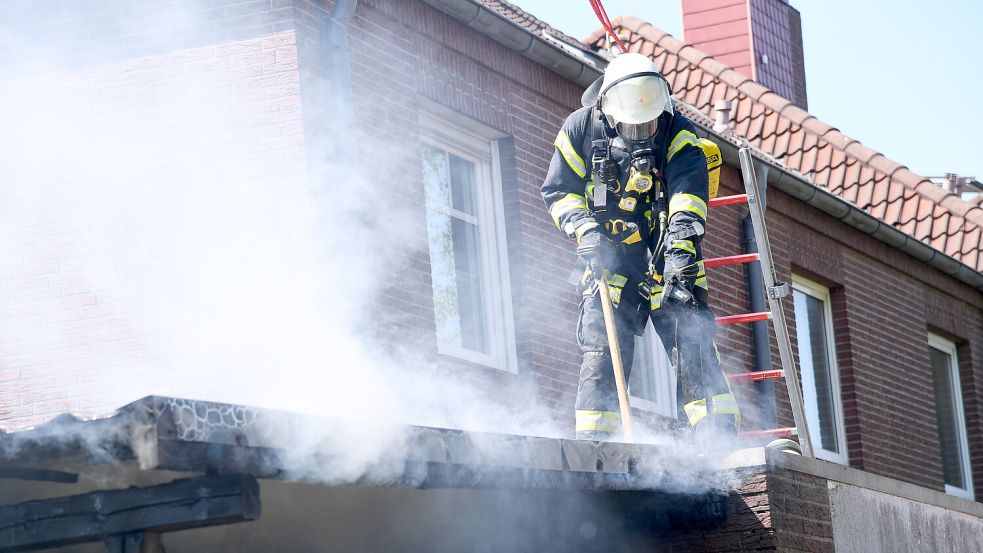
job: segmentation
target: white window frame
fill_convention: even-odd
[[[500,158],[497,140],[506,135],[459,115],[441,110],[440,114],[418,111],[422,142],[475,164],[475,183],[478,238],[481,245],[482,280],[481,293],[487,302],[485,322],[489,330],[490,353],[486,354],[460,347],[437,342],[437,353],[516,374],[518,370],[504,211]],[[467,220],[475,217],[453,211],[453,216]]]
[[[629,402],[632,407],[659,415],[672,418],[676,418],[676,376],[667,353],[658,334],[652,325],[651,320],[647,320],[644,334],[636,339],[636,348],[648,348],[653,361],[653,365],[646,367],[636,365],[632,366],[632,376],[636,375],[637,371],[646,370],[653,371],[658,389],[655,400],[646,399],[632,394],[632,389],[629,384]]]
[[[831,303],[831,297],[829,288],[809,279],[793,274],[793,290],[798,291],[822,302],[823,306],[823,318],[825,327],[826,347],[831,378],[831,385],[834,389],[833,398],[833,407],[836,420],[837,444],[839,448],[839,452],[832,451],[822,448],[821,443],[813,443],[814,457],[843,465],[848,465],[849,461],[846,436],[844,414],[842,403],[842,389],[837,360]],[[805,383],[801,373],[801,357],[799,369],[803,387],[803,402],[808,403],[810,399],[808,391],[804,389]],[[816,402],[815,391],[813,390],[812,401]],[[802,321],[795,320],[797,325]]]
[[[950,356],[950,379],[953,385],[952,396],[954,400],[954,417],[959,421],[956,425],[957,439],[959,443],[965,488],[961,488],[945,483],[945,493],[974,501],[972,470],[969,455],[968,435],[963,404],[957,348],[954,342],[932,333],[928,333],[928,345],[945,353]]]

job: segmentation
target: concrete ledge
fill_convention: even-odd
[[[813,459],[772,450],[768,450],[764,452],[768,466],[784,468],[824,478],[830,481],[847,484],[962,513],[983,518],[983,504],[963,499],[941,492],[891,478],[870,473],[818,459]]]

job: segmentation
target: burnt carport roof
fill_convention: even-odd
[[[267,409],[188,399],[150,396],[127,405],[107,416],[85,419],[67,413],[36,427],[0,433],[0,469],[78,470],[82,467],[135,461],[142,470],[238,473],[264,478],[346,484],[476,488],[501,487],[595,490],[669,490],[678,488],[665,464],[671,455],[654,445],[595,442],[528,436],[507,435],[428,427],[391,425],[374,429],[389,439],[378,455],[353,471],[350,462],[340,463],[354,443],[351,439],[333,440],[336,431],[352,422]],[[689,467],[711,481],[718,469],[704,459],[702,468],[693,459],[684,460]]]
[[[352,421],[198,400],[149,396],[101,417],[83,418],[66,414],[35,427],[0,433],[0,551],[33,550],[128,537],[134,532],[161,532],[176,551],[218,550],[269,551],[275,544],[287,550],[488,551],[541,551],[572,543],[566,549],[589,551],[626,551],[652,547],[663,537],[723,527],[734,511],[750,512],[734,491],[746,478],[763,479],[764,457],[761,449],[743,451],[715,464],[689,451],[675,452],[652,445],[609,443],[487,433],[416,426],[356,424]],[[364,445],[388,437],[381,447],[364,449]],[[747,460],[742,471],[720,470]],[[770,530],[755,522],[759,534]]]

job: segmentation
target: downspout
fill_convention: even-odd
[[[769,333],[769,323],[765,321],[755,321],[751,325],[754,365],[753,371],[767,371],[772,369]],[[767,311],[769,308],[765,301],[763,280],[760,261],[744,265],[750,312],[755,313]],[[777,420],[774,391],[774,381],[769,379],[756,382],[755,386],[759,399],[759,410],[762,427],[773,428],[777,426]],[[718,135],[729,139],[734,135],[730,123],[732,103],[728,100],[718,100],[714,105],[715,120],[712,129]],[[744,253],[757,253],[758,249],[751,216],[747,213],[742,221],[742,243]],[[757,196],[763,208],[766,208],[768,165],[759,162],[755,162]]]
[[[317,274],[333,276],[320,281],[318,303],[327,312],[337,308],[336,288],[342,283],[331,282],[338,275],[333,260],[344,258],[349,245],[339,239],[338,228],[353,228],[359,209],[356,199],[342,193],[341,183],[351,183],[359,178],[361,167],[356,161],[356,127],[354,117],[352,75],[348,35],[357,0],[337,0],[323,21],[316,51],[317,62],[302,68],[302,92],[312,100],[304,104],[304,118],[308,141],[307,154],[309,173],[308,177]]]
[[[754,361],[754,371],[768,371],[772,369],[771,349],[768,321],[755,321],[751,325]],[[765,301],[763,281],[760,262],[756,262],[745,265],[745,273],[749,298],[750,313],[766,312],[769,308]],[[777,426],[774,384],[774,380],[761,380],[755,384],[759,399],[759,412],[761,419],[761,425],[765,428],[773,428]],[[756,253],[758,249],[751,217],[747,214],[742,221],[742,242],[745,253]],[[766,208],[767,176],[769,166],[756,162],[755,172],[758,178],[757,189],[762,208]]]
[[[327,103],[326,107],[328,115],[325,121],[329,129],[328,135],[330,157],[329,161],[349,160],[352,156],[344,154],[353,154],[351,133],[354,129],[352,99],[353,95],[349,41],[349,28],[358,0],[337,0],[328,17],[324,34],[325,40],[323,52],[327,82],[326,95],[321,99]]]

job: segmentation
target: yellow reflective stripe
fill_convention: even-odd
[[[663,290],[663,286],[657,286],[652,288],[652,294],[650,300],[650,310],[658,310],[661,306],[661,299]]]
[[[585,198],[579,194],[568,193],[567,195],[553,203],[550,207],[549,211],[555,222],[557,228],[560,228],[560,220],[563,215],[571,211],[578,209],[587,209],[587,203]]]
[[[708,281],[706,277],[702,277],[698,278],[695,281],[695,285],[706,290],[710,289],[709,288],[708,285]]]
[[[578,243],[585,233],[589,230],[595,228],[599,226],[599,224],[595,222],[589,222],[583,224],[575,229],[575,235]]]
[[[624,286],[627,282],[627,277],[617,274],[611,274],[608,278],[608,283],[609,287],[608,290],[612,303],[616,305],[620,303]]]
[[[696,256],[696,250],[694,245],[691,240],[673,240],[671,248],[679,249],[690,253]]]
[[[588,184],[586,188],[586,197],[592,200],[593,200],[595,185],[592,179]]]
[[[610,274],[608,281],[609,285],[623,288],[627,282],[627,277],[621,275],[615,274]]]
[[[571,142],[567,134],[562,129],[558,134],[554,144],[570,167],[579,177],[584,178],[586,175],[586,168],[583,159],[578,155]]]
[[[685,145],[691,145],[695,147],[699,147],[699,142],[696,136],[691,132],[687,130],[681,130],[674,138],[671,143],[667,153],[667,161],[670,161]]]
[[[640,231],[636,230],[636,231],[626,238],[620,242],[626,244],[632,244],[637,243],[642,241],[642,237]]]
[[[724,415],[731,415],[735,417],[739,426],[740,421],[740,411],[736,399],[732,393],[725,393],[713,396],[713,408],[715,414]],[[700,399],[688,403],[684,405],[684,411],[691,425],[694,426],[707,415],[706,403],[706,399]]]
[[[622,295],[622,288],[614,287],[609,287],[609,294],[612,304],[619,306]]]
[[[620,418],[619,413],[608,411],[584,410],[576,410],[575,415],[576,423],[575,428],[577,432],[586,431],[616,432],[619,426]]]
[[[670,218],[676,213],[686,211],[691,212],[697,215],[704,221],[707,216],[707,207],[706,202],[699,197],[695,195],[683,193],[678,193],[673,195],[670,201],[668,217]]]

